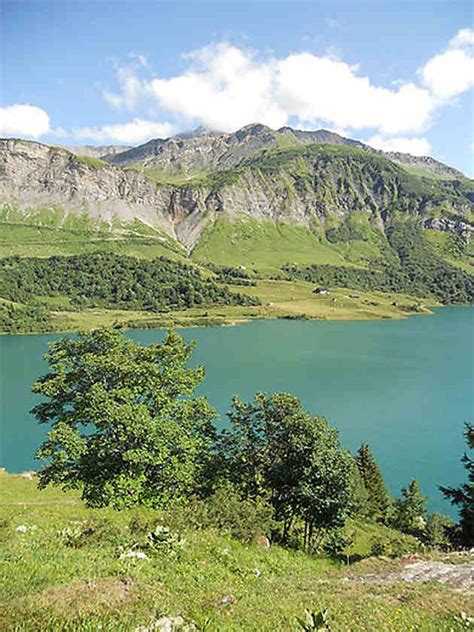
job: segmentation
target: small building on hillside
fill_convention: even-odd
[[[313,290],[313,293],[320,295],[324,295],[329,294],[329,289],[325,287],[318,287]]]

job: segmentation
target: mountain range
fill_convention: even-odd
[[[374,258],[385,257],[383,243],[388,228],[396,218],[416,220],[437,249],[455,262],[449,235],[462,239],[464,245],[460,265],[472,267],[470,236],[474,230],[474,183],[457,170],[431,158],[378,151],[362,143],[325,130],[310,132],[286,127],[276,131],[256,123],[227,135],[202,128],[167,139],[155,139],[136,147],[65,148],[19,139],[0,139],[0,189],[1,219],[4,225],[36,226],[67,230],[85,230],[95,234],[121,236],[146,236],[198,260],[258,266],[261,250],[272,252],[282,265],[304,246],[304,263],[323,262],[345,265],[366,265]]]

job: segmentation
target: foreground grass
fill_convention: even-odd
[[[76,494],[53,490],[37,491],[35,481],[3,473],[0,477],[2,522],[0,533],[1,566],[0,585],[2,598],[0,628],[7,630],[134,630],[138,625],[147,626],[162,615],[181,616],[196,623],[200,630],[298,630],[295,617],[303,614],[305,607],[316,611],[327,606],[333,631],[443,631],[463,629],[458,617],[460,612],[469,610],[469,598],[437,584],[423,586],[403,584],[379,585],[358,583],[357,577],[399,567],[400,562],[369,559],[348,566],[326,558],[311,558],[304,554],[274,546],[264,550],[253,544],[242,544],[214,531],[190,530],[178,524],[186,543],[183,552],[174,557],[156,553],[143,560],[119,559],[120,543],[134,540],[130,527],[132,519],[176,527],[176,516],[141,510],[121,512],[86,509]],[[69,547],[57,531],[93,523],[100,533],[78,548]],[[355,547],[364,554],[372,535],[382,536],[390,530],[379,527],[358,525]],[[29,527],[26,533],[15,531],[20,524]]]

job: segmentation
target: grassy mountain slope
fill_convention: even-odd
[[[348,565],[326,557],[312,557],[275,546],[265,550],[253,544],[243,544],[214,529],[197,529],[190,516],[179,510],[166,513],[140,509],[120,512],[86,509],[76,494],[49,489],[39,492],[34,481],[0,472],[0,486],[2,514],[0,546],[2,562],[0,578],[2,599],[0,627],[7,630],[57,630],[78,632],[144,629],[163,616],[181,617],[196,624],[198,630],[292,631],[300,629],[295,618],[303,616],[306,608],[316,611],[327,608],[332,629],[365,632],[447,631],[465,629],[459,613],[470,611],[470,596],[433,582],[426,585],[383,581],[383,577],[404,567],[399,560],[370,558]],[[120,554],[156,524],[162,524],[181,534],[186,542],[178,555],[149,554],[147,559],[120,558]],[[349,528],[355,543],[345,552],[355,559],[367,557],[374,542],[387,543],[396,541],[410,551],[410,538],[374,524],[350,523]],[[382,577],[381,582],[366,581],[368,575]],[[16,530],[21,524],[28,528],[25,533]],[[82,531],[87,535],[79,539],[74,536]]]

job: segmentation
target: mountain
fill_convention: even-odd
[[[233,133],[223,134],[201,127],[191,133],[183,134],[167,139],[154,139],[142,145],[122,152],[117,152],[105,158],[112,164],[124,166],[128,165],[139,166],[144,169],[157,168],[168,174],[194,175],[199,172],[213,170],[223,170],[237,166],[256,152],[265,149],[288,148],[315,144],[345,145],[387,157],[398,164],[409,165],[434,174],[454,178],[464,177],[462,173],[429,157],[417,157],[401,153],[384,153],[358,141],[349,139],[327,130],[310,131],[300,130],[285,127],[275,130],[260,124],[250,124]]]
[[[107,145],[101,146],[83,145],[81,146],[63,146],[61,147],[77,155],[86,156],[96,158],[103,158],[127,151],[132,147],[123,145]]]
[[[387,257],[387,232],[396,220],[416,220],[437,250],[455,264],[473,270],[470,238],[474,228],[474,183],[461,175],[449,176],[450,168],[429,158],[419,159],[398,154],[393,157],[327,131],[308,132],[286,128],[276,131],[262,125],[249,125],[230,135],[201,130],[189,136],[153,141],[103,159],[76,154],[68,149],[15,139],[0,140],[0,184],[1,220],[9,225],[24,225],[97,231],[120,238],[126,235],[143,235],[182,247],[197,260],[275,269],[292,261],[364,266]]]

